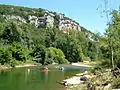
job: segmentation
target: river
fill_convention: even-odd
[[[59,67],[63,66],[65,69],[64,71],[58,70],[59,66],[51,65],[48,66],[50,70],[49,72],[42,72],[44,66],[34,67],[15,68],[6,70],[0,71],[0,90],[65,90],[65,87],[64,86],[59,84],[58,82],[62,82],[61,81],[78,73],[79,73],[84,70],[84,67],[80,67],[67,65],[62,65]]]

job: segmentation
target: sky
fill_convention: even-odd
[[[0,0],[0,4],[5,4],[21,6],[36,8],[42,8],[47,9],[51,11],[56,11],[54,12],[62,13],[74,20],[76,21],[82,26],[91,31],[95,33],[100,32],[102,34],[104,33],[106,28],[107,28],[106,23],[107,25],[107,20],[104,14],[100,13],[104,10],[104,0]],[[107,9],[117,9],[119,8],[120,0],[107,0],[109,1],[107,5],[108,5]],[[98,11],[97,9],[98,7]]]

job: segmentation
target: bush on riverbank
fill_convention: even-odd
[[[14,66],[20,64],[20,62],[24,62],[25,64],[26,60],[30,59],[29,58],[29,50],[26,49],[22,47],[22,45],[18,43],[13,43],[12,45],[6,46],[8,45],[4,46],[1,46],[0,49],[0,63],[3,65],[8,64],[13,67],[16,67]]]

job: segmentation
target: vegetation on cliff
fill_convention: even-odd
[[[44,14],[44,9],[38,8],[40,9],[23,7],[16,6],[4,5],[0,5],[0,30],[0,62],[2,65],[7,64],[14,66],[18,63],[21,62],[26,62],[26,60],[36,61],[36,62],[44,64],[58,63],[62,64],[63,63],[73,62],[77,62],[85,60],[97,60],[99,56],[98,57],[99,46],[99,42],[93,41],[90,40],[87,36],[88,32],[86,33],[84,32],[88,31],[84,28],[80,31],[73,30],[69,30],[65,31],[68,33],[65,33],[57,28],[56,27],[52,28],[47,28],[45,27],[41,28],[37,28],[28,22],[26,23],[19,23],[19,21],[15,22],[15,20],[7,20],[3,17],[7,17],[5,16],[10,15],[19,16],[23,18],[27,21],[28,19],[28,15],[43,16]],[[91,32],[88,33],[92,34]],[[95,34],[94,37],[95,39]]]

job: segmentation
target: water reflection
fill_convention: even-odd
[[[45,84],[47,84],[48,80],[48,73],[50,72],[44,72],[45,76]]]
[[[30,73],[30,69],[27,69],[27,73],[29,74]]]
[[[64,88],[58,83],[56,82],[60,82],[67,77],[69,77],[81,71],[77,68],[73,69],[69,69],[69,67],[65,67],[65,70],[63,71],[59,70],[59,67],[52,66],[48,68],[50,68],[50,71],[48,72],[42,72],[43,68],[44,67],[32,67],[22,68],[18,68],[7,70],[0,71],[0,90],[64,90]]]
[[[30,73],[30,69],[29,68],[25,70],[25,80],[24,78],[25,82],[26,84],[28,80],[28,76]]]

